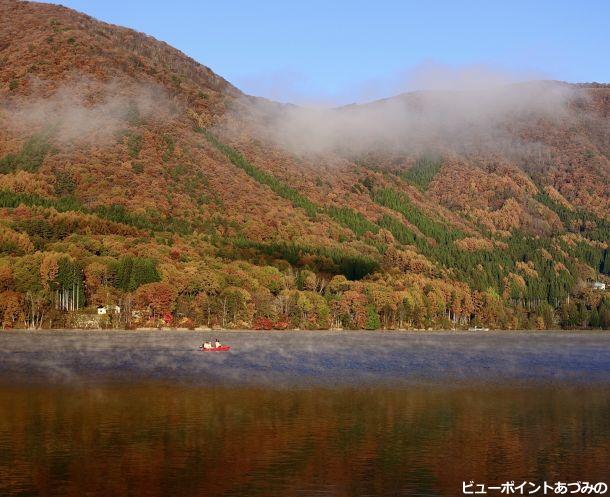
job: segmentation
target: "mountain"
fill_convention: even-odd
[[[61,6],[8,0],[0,0],[0,243],[0,317],[4,326],[122,326],[157,325],[303,328],[466,327],[476,324],[505,328],[610,326],[610,297],[589,284],[593,280],[607,281],[610,270],[610,86],[542,81],[481,90],[410,93],[375,102],[332,109],[306,109],[248,96],[202,65],[164,43],[132,30],[103,23]],[[118,304],[122,313],[97,315],[96,306],[112,310]]]

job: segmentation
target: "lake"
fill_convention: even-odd
[[[427,332],[278,332],[88,332],[57,331],[51,332],[4,332],[0,334],[0,495],[5,496],[343,496],[462,496],[462,481],[496,485],[506,482],[604,481],[610,483],[610,334],[579,332],[491,332],[481,333]],[[233,347],[227,353],[202,353],[196,349],[202,340],[217,337]]]

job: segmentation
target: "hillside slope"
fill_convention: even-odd
[[[609,326],[610,302],[606,294],[589,288],[587,280],[607,279],[610,269],[608,246],[610,235],[610,88],[603,85],[569,85],[547,82],[519,85],[487,94],[413,93],[366,105],[314,112],[247,96],[213,72],[165,44],[143,34],[101,22],[57,5],[0,0],[0,245],[0,316],[3,326],[126,325],[159,324],[319,328],[456,327],[483,324],[496,327]],[[96,305],[121,305],[121,315],[94,316]]]

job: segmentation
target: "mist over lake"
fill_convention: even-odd
[[[610,452],[610,334],[586,332],[285,332],[69,331],[25,332],[0,333],[0,494],[11,496],[117,495],[174,496],[364,496],[461,495],[462,482],[473,480],[492,485],[511,480],[548,481],[582,480],[607,481]],[[202,341],[214,338],[232,347],[229,352],[205,353],[197,350]]]
[[[120,380],[151,379],[186,382],[208,386],[254,385],[274,388],[279,387],[318,385],[403,384],[525,382],[610,382],[610,334],[590,332],[341,332],[192,332],[158,331],[148,332],[53,331],[49,332],[15,332],[0,334],[0,373],[4,378],[59,383],[80,383]],[[217,338],[232,347],[230,351],[221,353],[201,353],[198,348],[202,341]]]

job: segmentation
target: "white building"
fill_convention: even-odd
[[[121,311],[119,306],[113,305],[110,305],[106,306],[98,306],[97,309],[97,314],[100,315],[105,315],[109,313],[118,314],[120,314]]]
[[[602,291],[606,290],[606,283],[598,281],[595,281],[591,283],[591,287],[595,290],[599,290]]]

